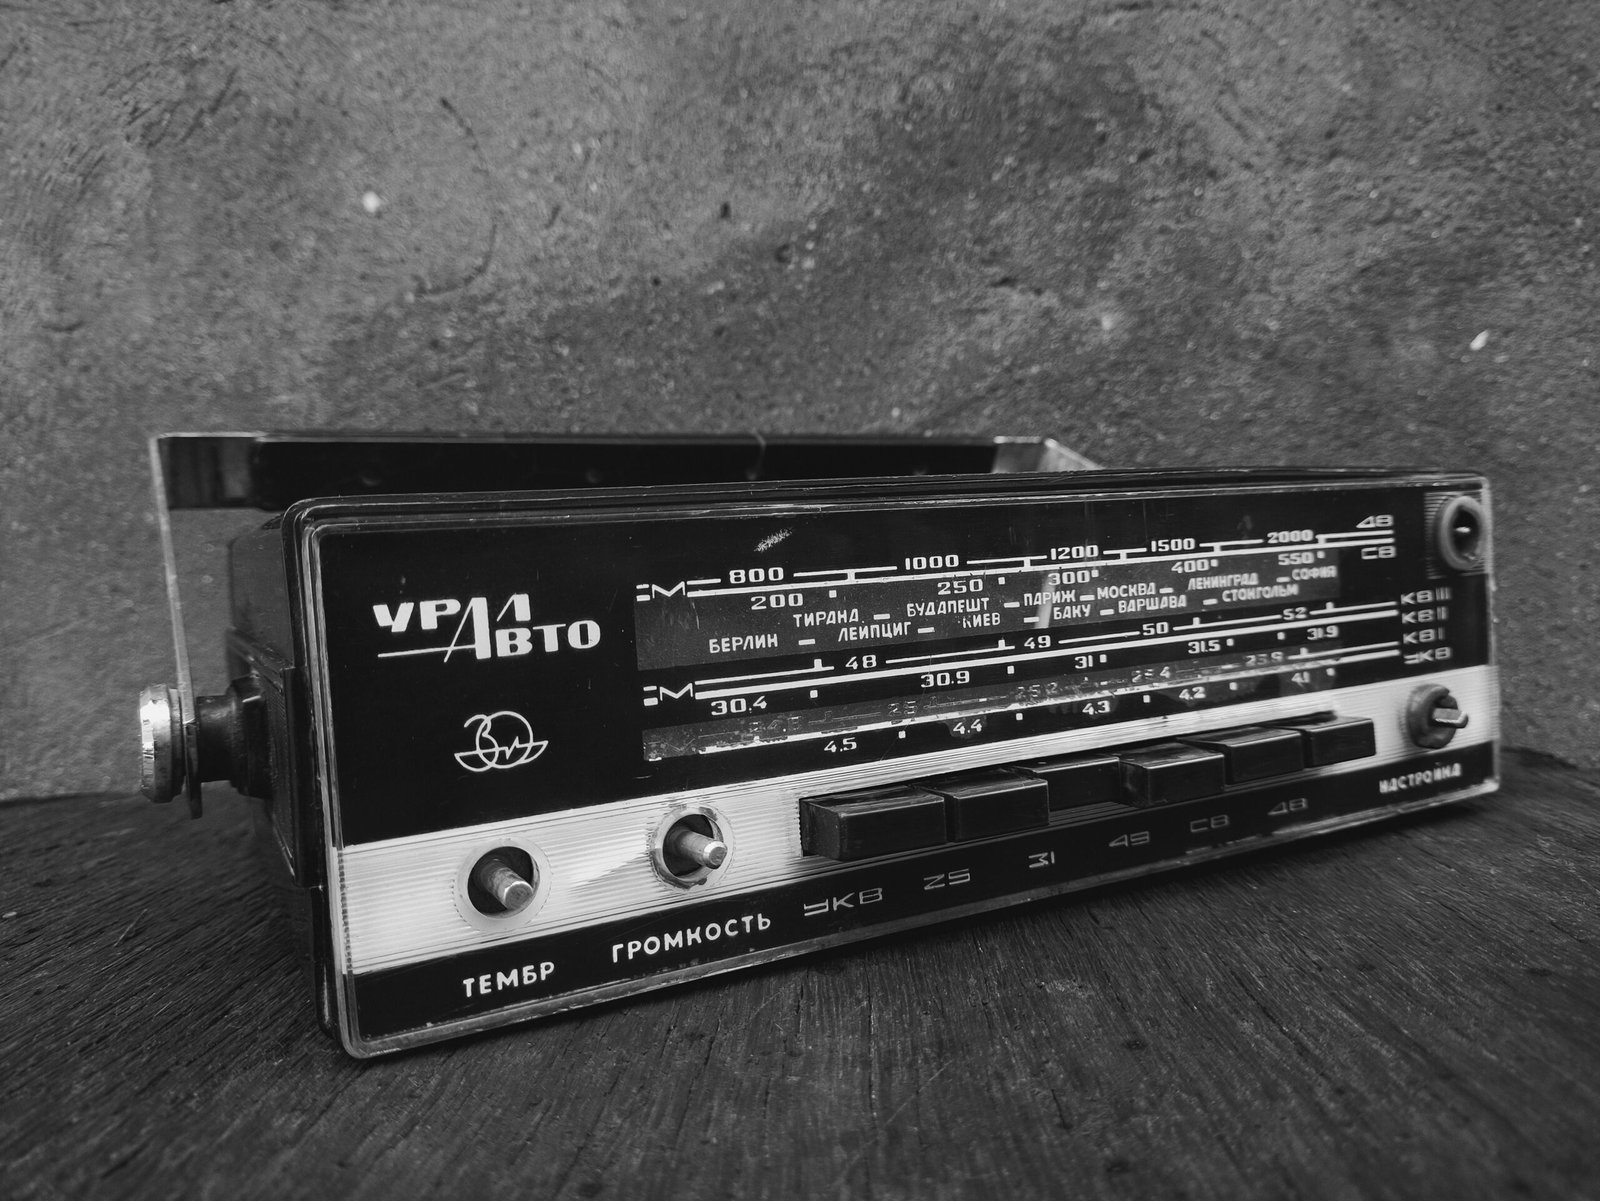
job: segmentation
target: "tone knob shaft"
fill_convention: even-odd
[[[515,868],[503,854],[492,852],[483,856],[474,867],[472,874],[473,883],[490,895],[506,914],[514,914],[526,909],[536,895],[537,869],[531,869],[529,873],[534,879],[530,880]]]

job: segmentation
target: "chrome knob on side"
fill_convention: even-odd
[[[187,793],[192,817],[201,815],[201,783],[228,780],[241,795],[271,798],[272,784],[261,690],[254,678],[237,679],[221,695],[193,697],[193,711],[186,720],[178,690],[170,685],[153,685],[141,690],[139,708],[141,743],[141,793],[153,801],[166,802]]]
[[[141,741],[140,758],[140,792],[152,801],[170,802],[183,788],[186,773],[184,740],[176,689],[168,685],[151,685],[140,692],[139,713]]]

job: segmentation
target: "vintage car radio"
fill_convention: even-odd
[[[207,435],[159,438],[153,447],[171,580],[175,578],[167,508],[254,505],[282,513],[232,545],[231,688],[215,697],[189,695],[178,608],[179,684],[145,691],[145,792],[162,800],[222,778],[253,798],[307,944],[321,1017],[354,1056],[374,1055],[825,947],[1278,843],[1488,792],[1496,787],[1497,688],[1492,648],[1488,486],[1478,475],[1415,470],[1093,471],[1049,441],[382,439]]]

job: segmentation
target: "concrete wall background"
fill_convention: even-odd
[[[252,428],[1044,432],[1108,464],[1415,463],[1482,468],[1496,480],[1508,741],[1595,766],[1600,705],[1593,697],[1600,505],[1595,195],[1600,178],[1600,8],[1586,0],[1255,0],[650,4],[484,1],[468,4],[50,0],[0,13],[0,797],[135,787],[135,691],[172,675],[143,441],[154,430]],[[220,685],[216,587],[194,574],[202,688]]]

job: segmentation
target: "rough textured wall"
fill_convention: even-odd
[[[1593,698],[1600,506],[1595,195],[1600,178],[1600,7],[1587,0],[1256,0],[649,4],[482,1],[470,4],[44,0],[4,6],[0,26],[0,796],[133,787],[135,691],[172,675],[142,439],[160,429],[311,428],[1049,432],[1113,464],[1416,463],[1483,468],[1498,486],[1500,609],[1509,741],[1595,765],[1600,706]],[[214,581],[198,574],[200,683],[220,686]]]

